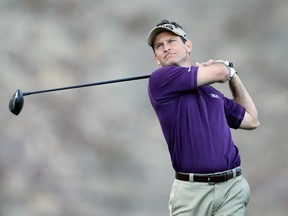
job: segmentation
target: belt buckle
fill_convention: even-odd
[[[216,185],[214,184],[216,183],[211,181],[211,177],[208,176],[208,184],[211,185]]]
[[[208,184],[210,185],[214,185],[218,182],[215,181],[211,181],[211,178],[216,178],[220,176],[223,176],[223,173],[225,175],[225,179],[228,177],[222,172],[217,172],[209,175],[208,176]]]
[[[215,173],[208,175],[207,180],[208,180],[208,184],[211,185],[215,185],[216,182],[215,181],[211,181],[211,178],[219,176],[221,174]]]

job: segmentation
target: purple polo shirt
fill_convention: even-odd
[[[149,80],[148,90],[151,103],[157,115],[166,141],[168,146],[173,168],[178,172],[195,173],[206,173],[217,172],[231,169],[240,166],[241,162],[237,147],[233,144],[230,128],[237,129],[244,117],[245,109],[234,101],[225,97],[222,93],[209,85],[197,87],[197,77],[198,67],[194,66],[190,67],[168,66],[164,66],[153,72]]]

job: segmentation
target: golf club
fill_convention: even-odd
[[[9,109],[13,114],[18,115],[21,111],[23,107],[24,103],[24,96],[28,96],[29,95],[45,93],[49,92],[60,91],[64,90],[80,88],[93,86],[109,84],[114,83],[130,81],[136,80],[145,79],[150,77],[150,75],[142,75],[144,76],[139,76],[126,78],[111,80],[98,82],[86,84],[57,88],[43,90],[30,92],[23,92],[19,89],[13,94],[9,102]]]
[[[137,80],[149,78],[151,76],[149,75],[142,75],[144,76],[139,76],[126,78],[111,80],[98,82],[86,84],[70,86],[66,87],[56,88],[43,90],[31,92],[23,92],[19,89],[13,94],[9,102],[9,109],[13,114],[18,115],[21,111],[24,105],[24,96],[28,96],[29,95],[45,93],[49,92],[60,91],[64,90],[80,88],[94,86],[108,84],[122,82]],[[220,62],[225,64],[230,67],[233,67],[233,63],[228,61],[219,60],[215,62]]]

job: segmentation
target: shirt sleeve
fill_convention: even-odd
[[[230,128],[237,129],[238,129],[244,117],[246,111],[244,107],[234,101],[234,100],[224,97],[225,114],[226,116],[227,122]]]
[[[149,80],[149,87],[150,93],[156,103],[161,104],[169,103],[176,97],[188,91],[193,90],[197,88],[197,77],[198,67],[193,66],[189,67],[169,66],[164,67],[160,68],[153,73],[152,74]]]

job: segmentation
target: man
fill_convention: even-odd
[[[175,179],[172,186],[169,203],[170,215],[184,216],[233,215],[244,215],[249,199],[250,193],[249,185],[241,173],[239,152],[232,139],[230,128],[254,129],[259,126],[257,110],[252,100],[236,72],[227,61],[217,61],[209,60],[208,62],[192,64],[190,58],[190,53],[192,49],[192,43],[181,26],[174,22],[164,20],[149,32],[148,43],[153,49],[156,61],[161,67],[151,74],[148,87],[150,100],[159,120],[171,157],[172,165],[176,172]],[[227,98],[220,92],[208,84],[217,82],[224,83],[228,82],[233,96],[233,100]]]

